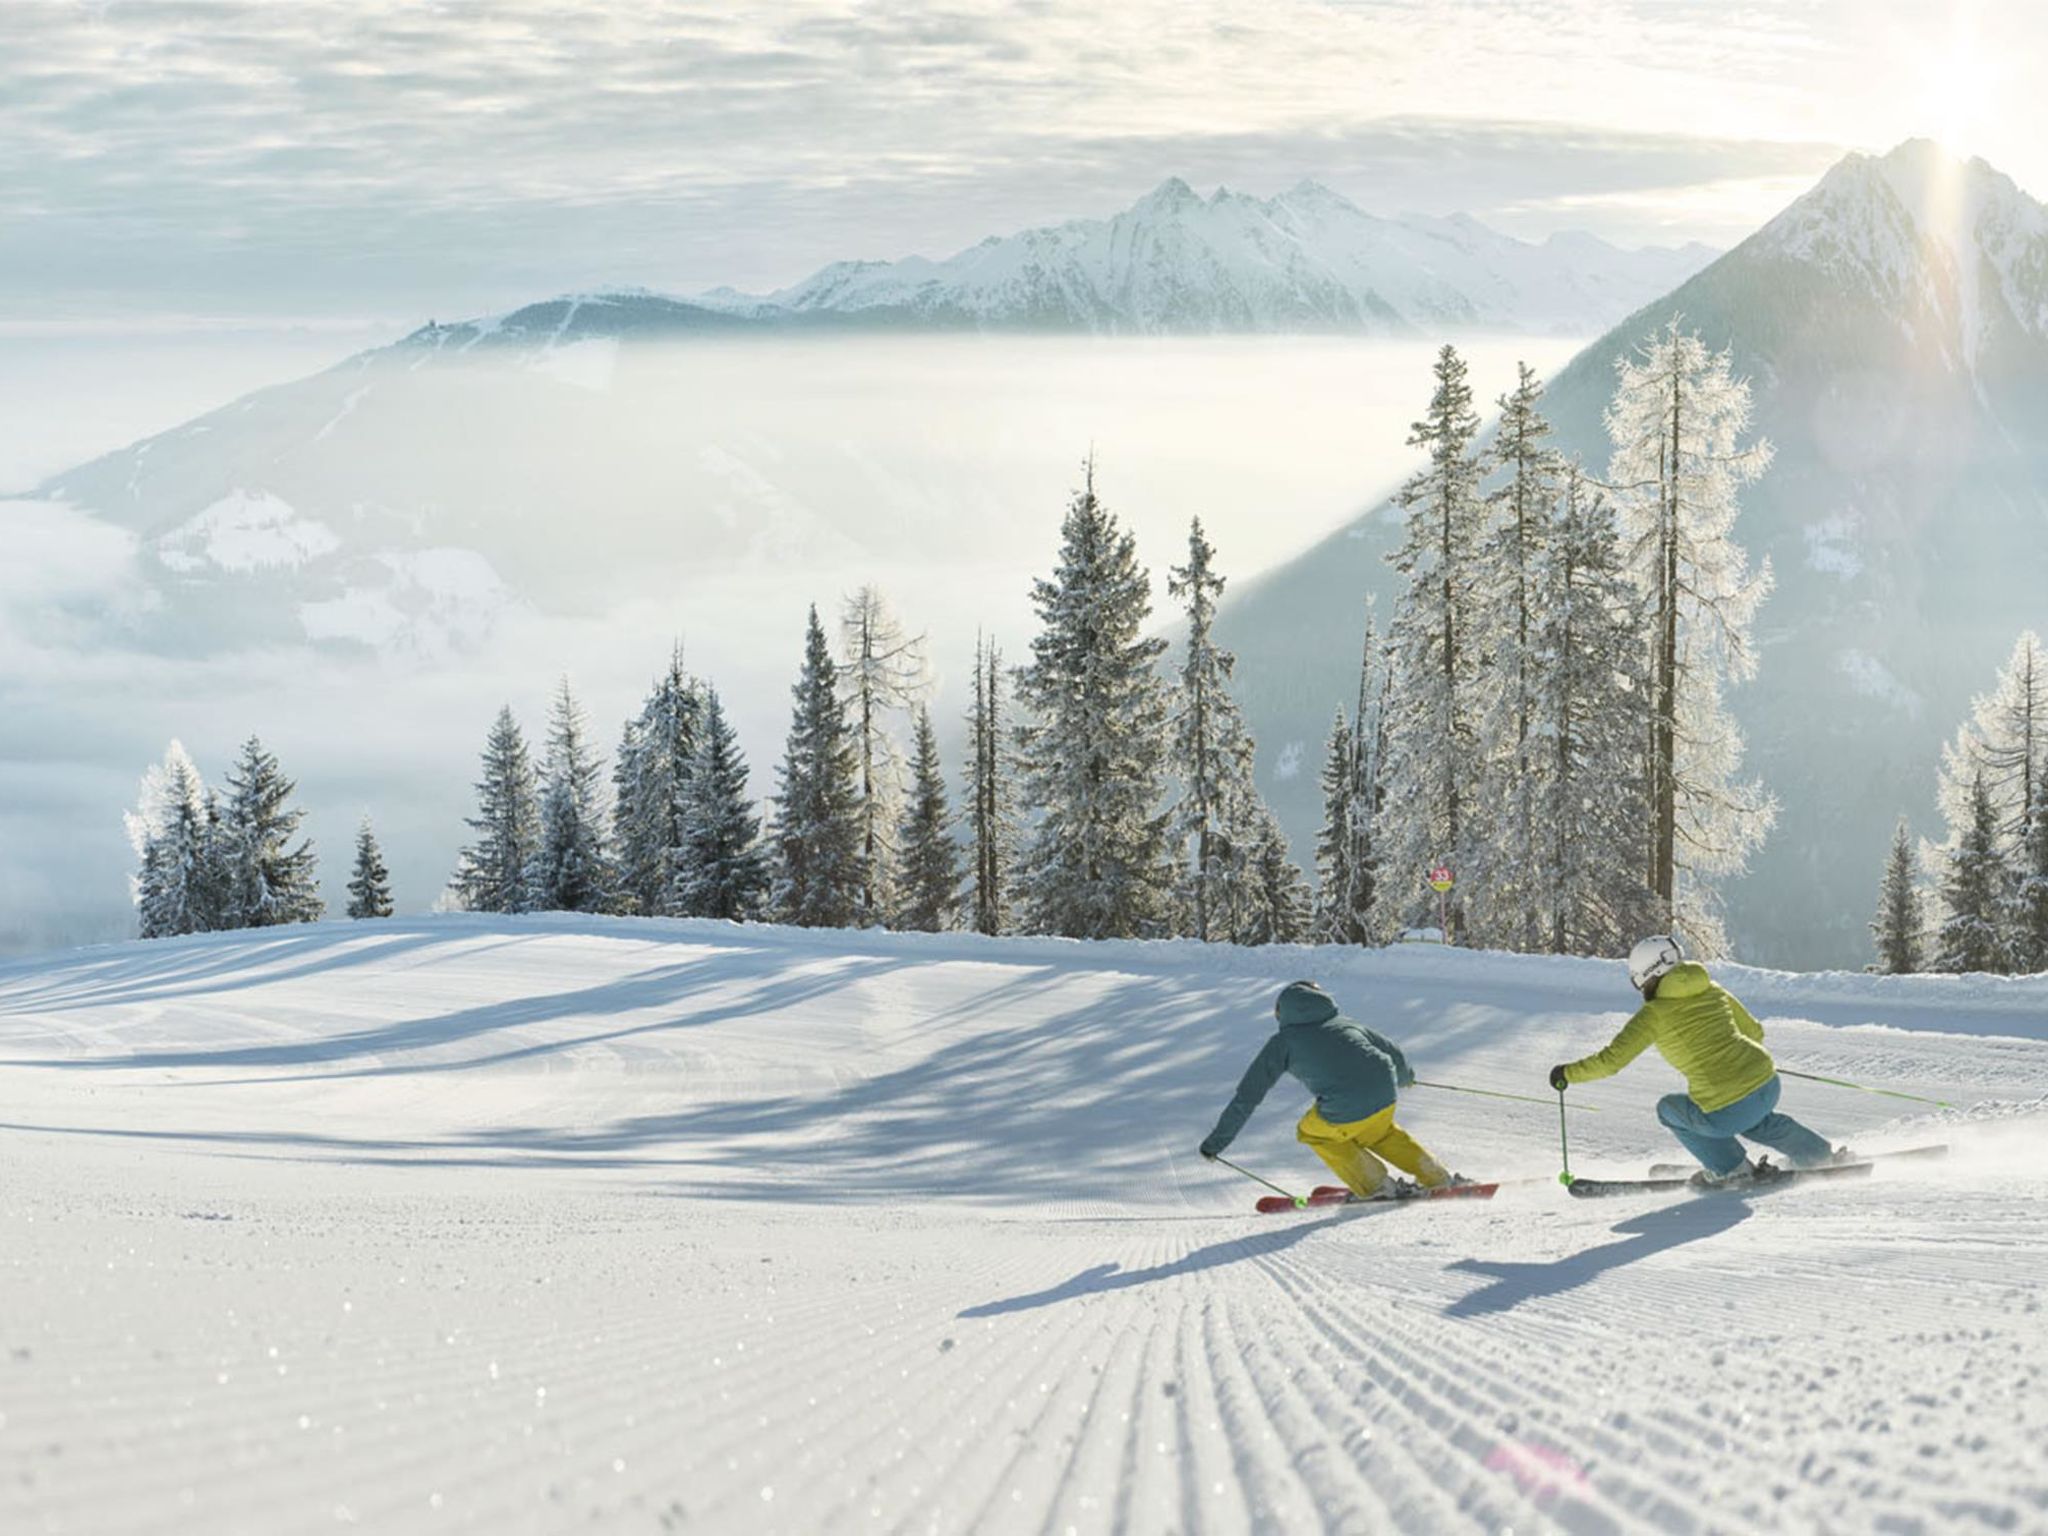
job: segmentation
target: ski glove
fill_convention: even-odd
[[[1568,1085],[1567,1069],[1565,1065],[1560,1064],[1552,1067],[1549,1074],[1549,1082],[1552,1088],[1561,1093],[1565,1091]]]
[[[1219,1156],[1222,1148],[1215,1145],[1209,1140],[1205,1140],[1198,1149],[1204,1160],[1213,1161]]]

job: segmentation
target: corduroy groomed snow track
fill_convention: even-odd
[[[1267,1028],[1278,984],[1313,975],[1351,1012],[1404,1041],[1423,1077],[1541,1096],[1546,1066],[1601,1044],[1630,1004],[1619,965],[1413,950],[1373,953],[927,938],[618,920],[457,918],[302,928],[111,948],[0,967],[0,1529],[9,1532],[612,1531],[2048,1532],[2048,982],[1721,973],[1762,1020],[1782,1064],[1952,1100],[1957,1114],[1899,1117],[1900,1103],[1790,1082],[1785,1107],[1831,1137],[1873,1150],[1946,1139],[1951,1157],[1767,1192],[1575,1202],[1556,1186],[1556,1111],[1415,1089],[1401,1120],[1454,1168],[1525,1180],[1486,1200],[1254,1216],[1256,1189],[1193,1152]],[[1676,1080],[1650,1057],[1617,1080],[1575,1090],[1573,1171],[1619,1177],[1673,1154],[1649,1108]],[[1325,1174],[1290,1133],[1302,1106],[1283,1085],[1230,1155],[1303,1191]]]

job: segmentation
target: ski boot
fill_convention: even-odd
[[[1703,1168],[1691,1176],[1689,1183],[1693,1188],[1707,1190],[1735,1187],[1752,1182],[1758,1177],[1759,1167],[1746,1159],[1741,1165],[1725,1174],[1717,1174]]]

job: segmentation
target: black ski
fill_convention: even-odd
[[[1874,1165],[1866,1161],[1808,1169],[1773,1169],[1763,1177],[1745,1177],[1714,1185],[1694,1186],[1689,1175],[1627,1180],[1575,1178],[1566,1186],[1574,1197],[1586,1198],[1688,1190],[1702,1194],[1766,1191],[1813,1178],[1866,1175],[1873,1171]]]
[[[1945,1144],[1933,1144],[1919,1147],[1856,1156],[1850,1165],[1898,1160],[1915,1159],[1930,1160],[1946,1157],[1951,1149]],[[1689,1178],[1693,1169],[1692,1165],[1672,1164],[1653,1164],[1648,1171],[1648,1177],[1653,1180],[1681,1177]]]

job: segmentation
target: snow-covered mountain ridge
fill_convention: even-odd
[[[1820,182],[1745,244],[1757,254],[1803,263],[1861,292],[1879,296],[1899,315],[1956,344],[1951,358],[1958,367],[1974,370],[1986,341],[2004,334],[2048,342],[2048,210],[1980,158],[1959,163],[1930,141],[1914,140],[1883,157],[1855,154],[1838,163]]]
[[[842,262],[752,303],[776,312],[904,324],[1072,329],[1110,333],[1194,331],[1345,331],[1438,333],[1459,328],[1583,334],[1683,280],[1715,254],[1703,246],[1625,251],[1584,233],[1559,234],[1537,245],[1501,235],[1471,217],[1375,216],[1311,180],[1267,200],[1221,188],[1205,200],[1180,178],[1173,178],[1108,220],[1078,220],[987,240],[942,261]]]
[[[1080,219],[986,239],[950,257],[833,262],[800,283],[760,296],[720,287],[694,296],[666,296],[642,289],[564,295],[499,315],[420,330],[409,343],[434,348],[557,347],[598,336],[655,337],[849,328],[866,331],[963,330],[1112,334],[1339,333],[1434,336],[1458,330],[1579,336],[1595,332],[1702,268],[1716,253],[1700,244],[1625,250],[1585,232],[1559,232],[1536,244],[1501,235],[1469,215],[1377,217],[1311,180],[1267,200],[1221,188],[1205,200],[1180,178],[1173,178],[1109,219]]]

